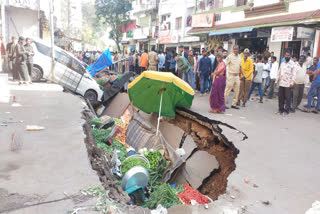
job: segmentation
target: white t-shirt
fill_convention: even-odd
[[[279,66],[278,62],[274,61],[276,62],[272,63],[272,65],[270,73],[270,78],[273,79],[277,79],[278,76]]]
[[[267,78],[269,75],[270,70],[270,66],[269,63],[265,63],[267,64],[264,64],[263,69],[262,78]]]

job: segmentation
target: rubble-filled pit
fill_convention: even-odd
[[[209,119],[188,109],[177,109],[175,119],[164,119],[161,121],[162,127],[161,132],[167,132],[165,127],[172,130],[172,125],[178,129],[180,134],[174,136],[169,133],[163,135],[171,141],[177,144],[172,147],[183,148],[187,151],[190,140],[195,143],[195,147],[190,147],[191,149],[185,156],[185,164],[176,171],[170,180],[170,183],[176,182],[179,184],[195,184],[194,188],[199,190],[203,194],[209,196],[212,200],[216,200],[218,196],[225,193],[227,186],[228,177],[236,168],[235,160],[240,151],[222,133],[220,126],[224,125],[234,130],[234,128],[226,124]],[[110,167],[110,157],[101,149],[96,146],[88,120],[92,118],[92,111],[86,110],[83,114],[87,122],[83,125],[86,136],[85,141],[92,167],[97,172],[101,182],[106,189],[109,190],[109,197],[118,203],[137,213],[147,213],[148,209],[144,209],[138,206],[126,206],[130,198],[118,184],[116,179],[111,172]],[[190,173],[198,173],[192,170],[196,169],[195,161],[187,161],[196,157],[207,153],[211,155],[213,159],[212,165],[214,165],[210,171],[207,170],[201,179],[197,181],[198,175],[190,176],[189,178],[183,175]],[[152,124],[155,121],[152,115],[141,114]],[[236,129],[235,132],[240,133],[245,140],[246,135]],[[186,173],[183,172],[192,169]],[[193,164],[187,164],[191,162]]]

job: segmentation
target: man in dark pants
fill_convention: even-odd
[[[26,62],[27,67],[29,76],[30,78],[30,84],[32,81],[31,79],[32,75],[33,65],[33,60],[34,52],[33,48],[31,44],[31,40],[30,38],[26,38],[26,44],[24,46],[26,53],[27,57]]]
[[[12,41],[9,43],[8,43],[6,48],[8,55],[8,64],[9,72],[11,72],[13,76],[13,81],[18,81],[19,79],[19,75],[15,67],[15,53],[16,43],[16,39],[13,35],[12,37]]]
[[[296,75],[295,67],[295,63],[290,60],[291,58],[291,53],[287,50],[285,56],[285,61],[281,63],[279,70],[279,73],[275,84],[279,84],[279,113],[283,115],[284,116],[288,115],[290,110],[290,89],[294,87],[295,83]]]
[[[19,40],[16,46],[15,54],[16,56],[16,65],[15,65],[20,77],[19,84],[27,84],[28,81],[30,81],[30,76],[29,78],[28,70],[26,64],[26,58],[27,58],[25,49],[24,48],[24,44],[25,40],[24,37],[19,37]]]
[[[205,50],[203,50],[202,53],[202,57],[199,62],[199,70],[201,78],[200,96],[204,96],[203,95],[208,87],[209,76],[210,76],[212,69],[212,63],[210,57],[209,59]]]
[[[171,59],[173,57],[170,52],[170,49],[168,48],[166,49],[167,53],[165,57],[165,72],[169,72]]]

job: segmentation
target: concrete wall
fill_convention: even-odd
[[[269,37],[268,41],[269,51],[272,52],[272,50],[277,58],[278,63],[279,62],[281,51],[282,42],[271,42]]]
[[[38,15],[38,11],[27,9],[11,7],[7,7],[6,10],[6,37],[8,42],[12,35],[13,36],[17,37],[21,35],[25,37],[39,37],[40,35],[39,24]]]

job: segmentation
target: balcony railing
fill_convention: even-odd
[[[147,11],[155,10],[158,9],[159,1],[160,0],[141,0],[143,1],[137,0],[132,2],[133,13],[139,13]]]

